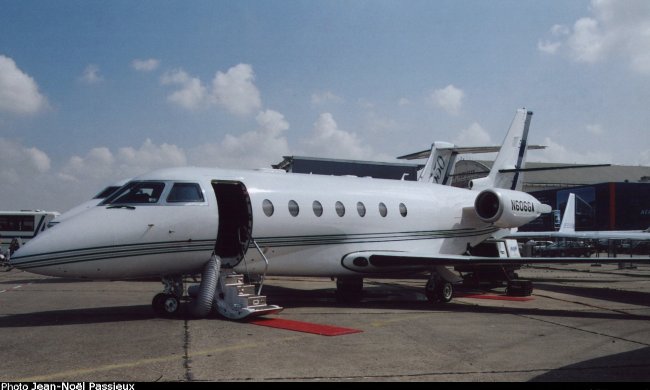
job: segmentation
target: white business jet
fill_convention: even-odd
[[[516,114],[488,178],[474,180],[471,190],[440,185],[425,181],[418,182],[299,174],[272,170],[244,171],[189,167],[159,170],[135,178],[98,205],[80,213],[40,235],[19,250],[11,260],[17,268],[45,275],[93,279],[134,279],[161,277],[165,286],[164,291],[154,297],[152,304],[156,312],[163,315],[175,315],[185,294],[183,275],[201,274],[201,285],[188,288],[190,313],[198,317],[207,315],[213,308],[226,317],[235,319],[276,312],[282,309],[267,303],[260,289],[242,283],[243,275],[271,275],[336,277],[339,295],[360,296],[364,277],[400,275],[409,272],[429,271],[431,276],[424,289],[429,300],[448,302],[452,297],[453,283],[460,278],[445,266],[461,264],[493,264],[504,259],[463,256],[466,251],[502,229],[518,227],[552,210],[529,194],[518,191],[521,165],[526,153],[526,139],[532,113],[520,108]],[[540,259],[520,258],[521,263],[540,262]]]

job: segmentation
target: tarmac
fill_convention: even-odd
[[[184,314],[172,319],[156,318],[149,302],[163,288],[160,282],[93,282],[51,278],[14,270],[0,274],[0,381],[43,382],[82,381],[483,381],[566,381],[593,382],[650,380],[650,265],[640,265],[635,269],[620,269],[616,266],[565,265],[549,267],[529,267],[518,271],[520,277],[532,280],[535,288],[529,301],[504,300],[503,286],[486,292],[458,288],[452,303],[433,305],[423,295],[424,277],[384,280],[366,278],[363,301],[348,306],[335,302],[335,283],[329,279],[268,277],[263,291],[270,303],[285,307],[283,311],[271,317],[356,329],[362,332],[330,337],[225,320],[215,315],[195,320]]]

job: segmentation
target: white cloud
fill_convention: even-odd
[[[138,149],[131,147],[122,147],[115,154],[105,147],[97,147],[92,149],[84,156],[72,156],[59,172],[59,177],[71,181],[81,181],[89,179],[102,182],[110,182],[124,178],[131,177],[159,168],[188,165],[184,150],[176,146],[167,144],[157,145],[147,138]]]
[[[375,157],[371,147],[363,144],[361,139],[356,134],[339,129],[338,126],[331,113],[323,113],[315,123],[309,138],[302,141],[306,153],[312,156],[318,156],[332,158],[361,159],[370,159]]]
[[[570,30],[567,26],[556,24],[551,27],[550,31],[552,35],[557,36],[564,36],[569,34]]]
[[[568,56],[573,61],[592,64],[601,61],[619,58],[628,63],[631,68],[642,74],[650,74],[650,3],[646,0],[628,0],[624,1],[606,0],[592,0],[590,6],[591,16],[579,18],[570,29],[564,26],[556,25],[550,29],[550,34],[555,38],[554,42],[546,41],[538,43],[538,49],[549,54],[562,53]]]
[[[96,84],[103,81],[104,79],[100,73],[100,69],[97,65],[93,64],[87,65],[82,74],[79,78],[79,82],[80,81],[86,84]]]
[[[211,88],[206,87],[198,77],[191,76],[181,69],[165,73],[161,78],[161,85],[175,85],[181,87],[168,96],[169,101],[189,110],[193,110],[215,106],[221,107],[233,114],[240,116],[249,116],[259,111],[262,106],[259,89],[254,85],[254,73],[251,65],[245,64],[239,64],[229,69],[226,73],[218,71],[213,79]]]
[[[464,92],[451,84],[446,87],[442,89],[438,89],[432,92],[430,98],[433,104],[438,107],[442,109],[451,115],[457,115],[459,114],[464,96]]]
[[[562,45],[562,43],[561,42],[539,41],[537,46],[538,50],[548,54],[555,54]]]
[[[134,70],[145,72],[150,72],[158,68],[160,61],[157,59],[150,58],[152,59],[145,59],[147,60],[140,59],[136,59],[132,61],[132,66]]]
[[[46,153],[34,147],[26,147],[18,142],[0,137],[0,182],[5,184],[16,183],[23,177],[32,178],[36,175],[48,172],[51,166],[50,159]]]
[[[403,97],[399,99],[398,104],[399,106],[403,106],[410,105],[410,103],[411,103],[409,99]]]
[[[611,152],[595,151],[591,151],[584,153],[579,152],[554,141],[547,136],[542,144],[546,146],[546,149],[538,150],[530,150],[528,153],[528,161],[534,161],[554,163],[569,163],[592,164],[601,164],[615,161]]]
[[[46,108],[47,106],[47,99],[39,93],[37,84],[34,79],[19,69],[13,59],[0,54],[0,111],[16,114],[34,114]]]
[[[594,135],[603,135],[604,133],[604,131],[601,125],[597,124],[589,124],[591,125],[586,125],[586,131]]]
[[[594,63],[602,59],[604,55],[606,44],[605,37],[600,30],[598,21],[590,18],[582,18],[575,22],[572,35],[568,39],[567,44],[571,50],[570,53],[573,59],[578,62]]]
[[[291,127],[282,114],[272,110],[267,110],[258,114],[256,118],[259,128],[254,131],[250,131],[237,136],[229,134],[220,143],[206,144],[201,145],[191,150],[191,164],[195,165],[228,168],[269,168],[271,164],[277,163],[283,155],[291,154],[285,133]]]
[[[164,74],[161,79],[161,83],[164,85],[177,85],[181,88],[167,96],[169,101],[182,107],[189,110],[195,110],[201,107],[205,104],[206,94],[206,89],[198,78],[189,76],[186,72],[181,69],[178,69]]]
[[[330,91],[319,93],[313,93],[311,96],[311,103],[314,105],[322,105],[328,103],[343,103],[344,99],[336,95]]]
[[[216,103],[235,115],[246,116],[258,111],[261,107],[261,100],[259,91],[253,82],[255,77],[251,64],[239,64],[230,68],[226,73],[218,72],[213,80],[213,88],[212,95]]]
[[[485,146],[494,145],[489,134],[485,129],[481,127],[478,123],[474,122],[467,128],[460,131],[456,137],[453,142],[457,145],[462,146]]]

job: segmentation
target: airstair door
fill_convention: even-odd
[[[252,239],[252,209],[249,195],[245,186],[243,183],[234,181],[213,181],[212,186],[215,192],[218,206],[219,220],[217,240],[215,246],[215,254],[221,257],[223,266],[231,268],[238,264],[244,257],[248,249]]]

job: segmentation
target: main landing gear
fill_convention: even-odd
[[[450,302],[453,296],[453,284],[450,282],[443,279],[438,275],[436,273],[432,273],[425,287],[425,295],[430,302],[435,303],[440,302],[445,303]]]
[[[336,281],[336,293],[335,293],[337,302],[342,303],[356,303],[361,301],[363,294],[363,277],[338,277]]]

